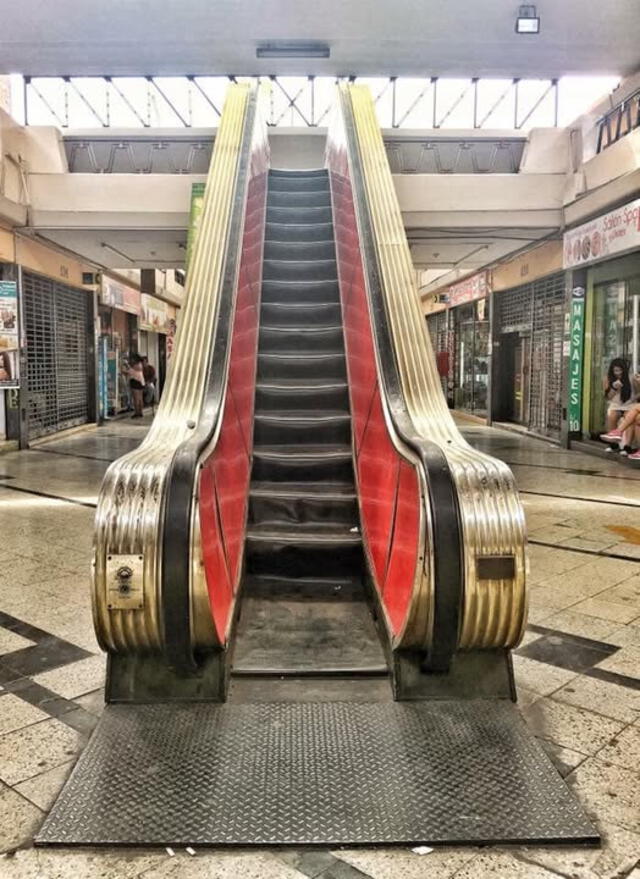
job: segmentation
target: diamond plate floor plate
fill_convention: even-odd
[[[36,840],[37,844],[202,844],[302,844],[552,842],[596,842],[597,833],[511,704],[484,701],[428,703],[303,703],[109,706]]]

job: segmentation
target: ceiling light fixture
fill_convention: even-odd
[[[520,5],[515,27],[516,33],[521,34],[538,34],[540,31],[540,19],[537,14],[535,5]]]
[[[259,44],[256,50],[256,58],[330,58],[330,48],[327,43],[312,41],[272,41]]]

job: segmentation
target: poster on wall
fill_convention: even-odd
[[[139,325],[140,329],[153,332],[165,334],[169,333],[169,307],[167,303],[148,294],[141,294],[141,309]]]
[[[197,233],[200,225],[204,205],[205,183],[192,183],[191,202],[186,255],[186,267],[188,272]]]
[[[19,386],[19,329],[17,283],[13,281],[0,281],[0,388],[15,388]]]

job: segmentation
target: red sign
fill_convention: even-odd
[[[478,274],[471,276],[456,284],[448,288],[447,292],[448,304],[450,308],[486,297],[490,291],[486,271]]]

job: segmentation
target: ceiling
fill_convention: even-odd
[[[640,66],[640,11],[637,0],[610,0],[594,4],[581,0],[541,0],[536,4],[542,24],[539,36],[517,36],[513,30],[519,2],[510,0],[316,0],[141,0],[57,0],[48,4],[38,0],[0,0],[0,73],[22,73],[31,75],[150,74],[293,74],[441,76],[550,77],[583,73],[628,75]],[[330,59],[300,59],[256,60],[257,43],[270,40],[320,40],[330,44]]]
[[[186,230],[178,229],[138,229],[134,230],[92,229],[54,229],[38,228],[38,236],[77,254],[98,265],[114,269],[147,268],[184,268],[187,234]]]

